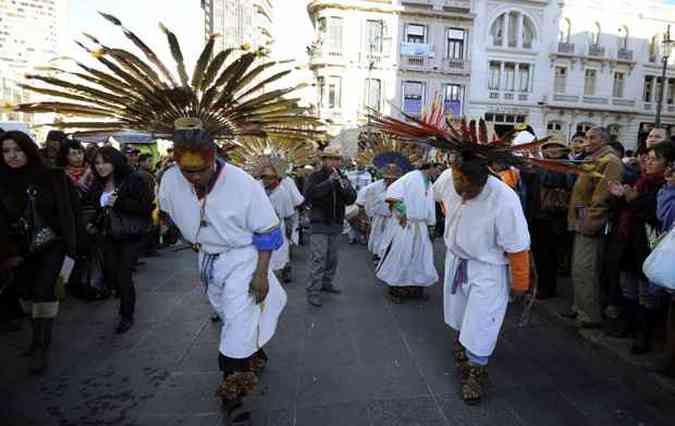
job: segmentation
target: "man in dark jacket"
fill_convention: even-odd
[[[356,194],[349,181],[339,170],[342,163],[343,156],[339,147],[327,147],[321,155],[323,164],[321,169],[313,173],[307,180],[305,190],[305,198],[311,206],[310,218],[311,226],[310,246],[311,254],[310,281],[307,287],[308,297],[308,302],[314,306],[318,307],[322,305],[320,291],[337,294],[341,292],[333,284],[338,261],[338,246],[337,239],[343,228],[345,212],[345,207],[356,202]]]

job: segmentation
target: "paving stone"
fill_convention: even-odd
[[[447,422],[442,411],[435,401],[429,397],[424,398],[404,399],[376,400],[370,403],[368,407],[368,413],[372,426],[439,426],[446,425]]]

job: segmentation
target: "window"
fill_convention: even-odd
[[[446,57],[449,59],[464,59],[465,30],[460,29],[451,28],[447,30],[447,46]]]
[[[332,109],[341,108],[341,77],[330,77],[328,85],[328,103],[327,108]]]
[[[533,21],[527,16],[518,11],[510,11],[504,13],[496,18],[492,24],[490,31],[493,46],[532,49],[536,40],[536,28]]]
[[[319,105],[324,108],[331,109],[337,109],[341,108],[341,78],[336,76],[332,76],[327,78],[323,77],[317,77],[317,83],[319,91]]]
[[[423,102],[424,102],[424,83],[416,81],[405,81],[403,84],[403,112],[413,115],[417,115],[421,114]]]
[[[571,35],[571,20],[568,18],[563,18],[565,19],[561,20],[561,24],[559,40],[562,43],[570,43]]]
[[[592,128],[596,126],[592,123],[579,123],[576,128],[576,133],[580,133],[584,135]]]
[[[503,90],[510,91],[515,91],[515,64],[511,63],[505,63],[504,68],[504,83]]]
[[[530,92],[530,64],[520,64],[518,72],[519,74],[519,92]]]
[[[658,35],[656,35],[651,38],[649,49],[649,53],[650,57],[649,58],[650,62],[654,63],[656,62],[659,55],[658,47],[659,43],[659,39]]]
[[[328,37],[329,55],[336,56],[342,56],[343,32],[343,22],[342,18],[331,17],[328,23]]]
[[[624,94],[624,84],[625,74],[621,72],[616,72],[614,75],[613,92],[613,96],[616,98],[623,98]]]
[[[327,30],[327,19],[324,17],[322,17],[318,19],[318,29],[320,33],[325,33]]]
[[[566,91],[567,72],[567,68],[563,67],[555,67],[554,86],[555,93],[564,94]]]
[[[384,26],[382,21],[367,20],[367,28],[368,44],[367,48],[370,55],[378,55],[382,53],[383,49],[383,44]]]
[[[547,124],[547,136],[558,135],[564,135],[563,124],[563,123],[556,121],[552,121]]]
[[[624,25],[619,30],[618,41],[617,39],[619,49],[628,49],[629,47],[629,31],[628,27]]]
[[[377,111],[380,111],[381,106],[382,102],[382,87],[381,80],[377,79],[366,79],[364,86],[364,105]]]
[[[593,27],[593,30],[591,36],[591,45],[594,46],[598,46],[600,45],[600,41],[601,29],[600,24],[596,22]]]
[[[668,86],[667,85],[666,98],[666,103],[670,105],[672,105],[674,101],[675,93],[675,78],[669,78],[667,82]]]
[[[645,76],[644,84],[643,97],[643,101],[646,102],[652,102],[653,93],[654,87],[653,88],[654,82],[654,77],[652,76]]]
[[[662,79],[661,77],[657,77],[655,81],[655,86],[654,93],[655,99],[654,97],[654,102],[658,102],[661,99],[662,95],[663,88]]]
[[[494,46],[503,46],[503,31],[505,15],[500,15],[494,22],[491,29],[491,33],[493,41]]]
[[[406,43],[417,43],[421,44],[426,43],[426,28],[424,25],[416,24],[406,24]]]
[[[596,70],[592,69],[587,69],[585,72],[584,91],[584,95],[588,96],[592,96],[595,94],[596,76]]]
[[[444,108],[446,113],[452,113],[453,117],[462,117],[462,103],[463,91],[461,85],[453,84],[446,84],[444,91]]]
[[[491,90],[499,90],[500,86],[500,81],[501,63],[492,61],[489,68],[489,83],[488,88]]]

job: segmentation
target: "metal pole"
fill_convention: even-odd
[[[668,25],[664,40],[663,41],[664,54],[662,58],[663,64],[662,72],[661,89],[659,96],[656,115],[655,122],[655,127],[660,129],[661,125],[661,120],[663,104],[665,94],[666,76],[668,61],[669,57],[668,54],[670,39],[670,25]]]
[[[663,64],[661,86],[661,90],[659,96],[657,107],[656,117],[655,122],[655,127],[660,129],[661,125],[661,117],[665,92],[665,86],[668,57],[664,55],[663,59]]]

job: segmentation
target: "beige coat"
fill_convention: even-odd
[[[595,177],[588,174],[583,174],[578,177],[572,192],[568,216],[568,221],[570,229],[588,236],[599,236],[609,219],[610,209],[613,196],[609,192],[607,184],[611,181],[621,182],[623,173],[623,163],[610,146],[605,146],[590,156],[596,165],[596,171],[605,176],[601,178]]]

